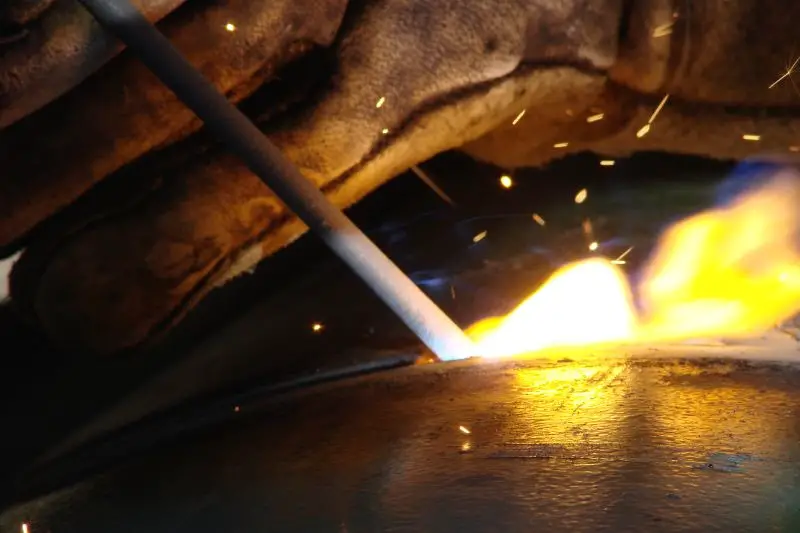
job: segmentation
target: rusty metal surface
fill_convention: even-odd
[[[24,521],[32,532],[185,531],[536,531],[797,531],[800,527],[800,371],[796,366],[739,362],[587,360],[542,363],[429,365],[341,382],[242,407],[233,424],[162,448],[83,483],[6,511],[0,518],[1,531],[18,531]],[[460,424],[472,431],[468,436],[459,430]]]

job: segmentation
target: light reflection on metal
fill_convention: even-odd
[[[507,189],[511,188],[513,186],[513,182],[512,178],[508,175],[504,175],[502,176],[501,176],[499,181],[500,181],[501,186]]]
[[[518,114],[514,120],[513,119],[512,125],[517,125],[518,122],[522,119],[526,112],[526,110],[523,110]]]

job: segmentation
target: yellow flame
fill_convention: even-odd
[[[540,289],[504,318],[483,320],[467,332],[474,337],[484,357],[501,357],[536,351],[549,347],[574,346],[624,340],[632,337],[636,318],[631,301],[630,290],[622,272],[605,259],[590,259],[565,267],[552,276]]]
[[[783,171],[770,182],[741,197],[728,206],[707,211],[679,222],[665,233],[646,266],[638,290],[644,313],[641,317],[633,304],[632,290],[619,265],[630,249],[614,261],[601,258],[588,259],[563,267],[507,316],[488,318],[467,330],[485,357],[505,357],[554,348],[607,344],[677,340],[714,336],[741,337],[759,334],[800,312],[800,254],[797,243],[800,226],[800,181],[794,172]]]

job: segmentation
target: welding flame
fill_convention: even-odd
[[[507,316],[483,320],[468,330],[484,357],[506,357],[557,348],[593,346],[607,344],[647,343],[713,337],[737,338],[758,335],[800,312],[800,255],[797,244],[800,225],[800,180],[794,171],[783,170],[767,183],[739,197],[727,206],[713,209],[681,221],[666,232],[648,261],[637,289],[641,311],[634,304],[633,291],[623,271],[609,260],[598,257],[564,266]]]

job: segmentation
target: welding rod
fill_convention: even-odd
[[[344,213],[334,206],[316,186],[299,172],[250,120],[233,105],[174,48],[168,39],[127,0],[79,0],[103,26],[114,34],[169,88],[207,125],[209,129],[246,163],[249,168],[376,293],[431,350],[443,360],[458,359],[475,355],[475,347],[466,334],[399,269]]]

